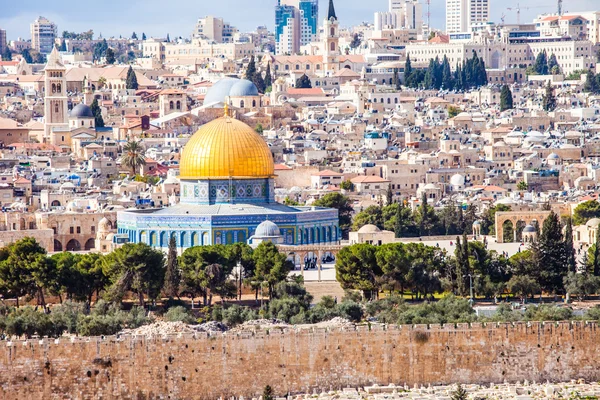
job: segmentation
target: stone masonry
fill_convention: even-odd
[[[223,396],[257,396],[267,384],[273,386],[277,394],[308,392],[378,384],[412,385],[533,381],[567,381],[571,379],[600,380],[600,330],[596,323],[575,322],[571,323],[464,324],[440,326],[361,326],[354,328],[253,331],[219,334],[202,333],[161,337],[129,336],[98,338],[69,338],[5,342],[0,342],[0,399],[213,399]]]

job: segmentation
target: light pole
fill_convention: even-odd
[[[470,297],[469,302],[471,307],[473,307],[474,303],[473,288],[473,278],[472,274],[468,274],[468,275],[470,279]]]

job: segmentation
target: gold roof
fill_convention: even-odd
[[[180,179],[227,179],[232,178],[241,179],[269,178],[274,177],[274,161],[270,150],[264,139],[245,123],[226,115],[210,122],[201,127],[192,137],[183,150],[180,162]]]

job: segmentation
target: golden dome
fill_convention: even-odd
[[[183,149],[180,162],[180,179],[227,179],[231,178],[240,179],[270,178],[274,177],[274,161],[270,150],[264,139],[260,136],[250,127],[244,123],[229,116],[225,116],[205,124],[197,131]]]

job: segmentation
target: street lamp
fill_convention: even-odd
[[[470,281],[470,296],[469,303],[471,307],[473,307],[475,300],[474,302],[473,284],[473,276],[472,274],[468,274]],[[475,277],[478,277],[478,275],[475,275]]]

